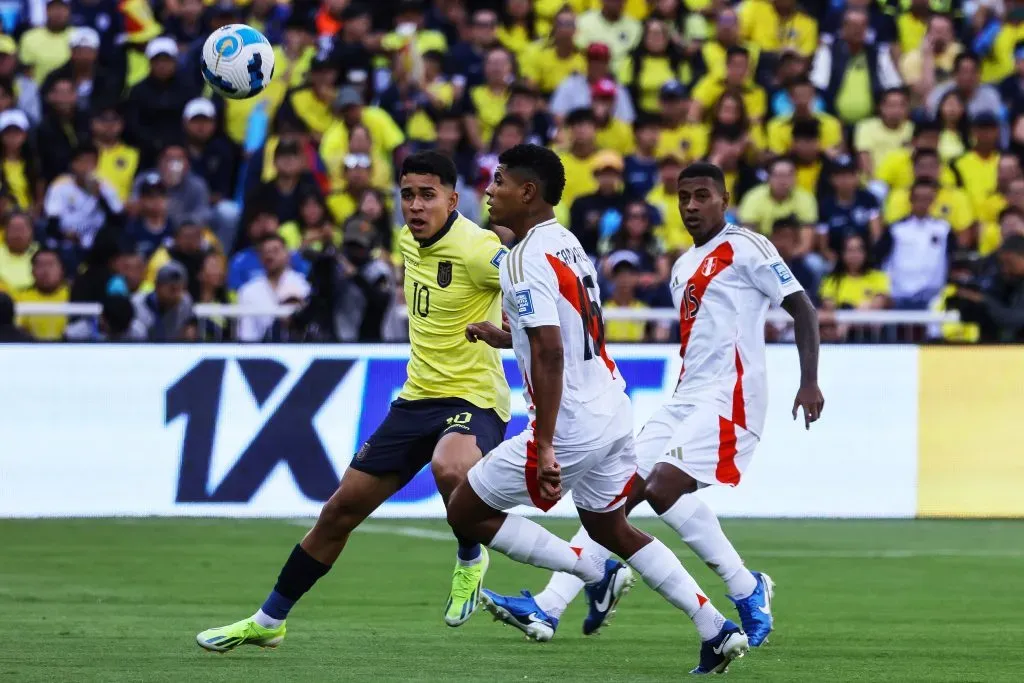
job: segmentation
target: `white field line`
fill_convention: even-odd
[[[1015,550],[927,549],[913,550],[893,549],[889,550],[879,549],[848,550],[836,549],[805,550],[767,549],[743,549],[743,556],[785,559],[902,559],[925,558],[1024,558],[1024,550]],[[411,526],[395,526],[371,523],[361,524],[356,531],[367,533],[399,536],[445,542],[455,542],[451,533]],[[312,524],[312,520],[295,519],[290,521],[291,524],[309,528]],[[681,559],[693,559],[686,555],[681,555]]]

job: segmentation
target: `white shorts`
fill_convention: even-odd
[[[578,449],[555,448],[555,455],[560,467],[563,494],[571,490],[575,507],[594,512],[606,512],[616,509],[625,503],[636,467],[633,434],[629,433],[614,441],[596,448]],[[475,493],[489,506],[498,510],[504,510],[520,505],[530,505],[547,512],[558,501],[548,501],[540,497],[537,479],[537,456],[532,430],[528,429],[502,443],[489,453],[468,472],[468,481]]]
[[[721,415],[715,406],[664,404],[650,419],[641,430],[636,440],[639,476],[646,479],[657,463],[670,463],[704,485],[737,485],[750,461],[760,438]]]

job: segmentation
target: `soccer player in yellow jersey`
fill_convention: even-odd
[[[205,649],[224,652],[243,644],[272,647],[284,640],[287,612],[335,563],[353,530],[429,462],[444,501],[478,460],[502,441],[509,416],[509,392],[498,351],[486,345],[470,343],[465,336],[466,325],[483,320],[502,326],[499,266],[507,251],[494,232],[483,230],[457,212],[456,171],[453,161],[437,152],[421,152],[405,159],[400,177],[402,210],[406,221],[398,240],[406,268],[404,288],[409,312],[411,351],[407,382],[381,425],[356,453],[337,490],[323,508],[314,526],[292,551],[266,601],[252,617],[197,634],[197,643]],[[457,564],[444,619],[451,626],[462,625],[475,611],[488,561],[486,550],[476,543],[460,538]]]

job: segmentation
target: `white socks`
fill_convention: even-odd
[[[515,560],[527,564],[560,572],[569,572],[586,583],[598,581],[604,576],[604,560],[595,554],[586,552],[577,546],[578,552],[567,542],[559,538],[531,520],[512,514],[508,514],[489,546]]]
[[[584,582],[572,574],[563,572],[552,574],[551,578],[543,591],[535,596],[538,606],[550,616],[559,619],[566,608],[585,586]],[[603,562],[610,556],[610,552],[593,541],[581,526],[569,542],[571,547],[582,548],[581,556],[585,554],[597,557],[601,560],[603,569]]]
[[[655,538],[626,561],[641,576],[648,585],[673,605],[682,610],[692,619],[702,640],[709,640],[718,634],[725,620],[700,589],[694,580],[686,571],[678,559],[665,545]]]
[[[285,621],[282,619],[276,619],[269,616],[260,608],[253,616],[252,619],[259,625],[265,628],[272,629],[278,628]]]
[[[660,516],[663,521],[675,530],[696,555],[717,573],[723,579],[731,596],[737,599],[745,598],[752,594],[757,586],[756,579],[744,565],[740,557],[722,530],[718,519],[710,508],[696,496],[688,494],[682,496],[670,509]]]

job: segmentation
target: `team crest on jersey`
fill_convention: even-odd
[[[499,268],[502,261],[508,253],[508,249],[500,248],[492,258],[490,262],[495,268]]]
[[[701,272],[705,277],[709,277],[716,271],[717,265],[717,257],[711,256],[706,259],[703,263],[701,268]]]
[[[452,280],[453,265],[451,261],[441,261],[438,263],[437,278],[437,283],[440,287],[445,288],[451,284]]]

